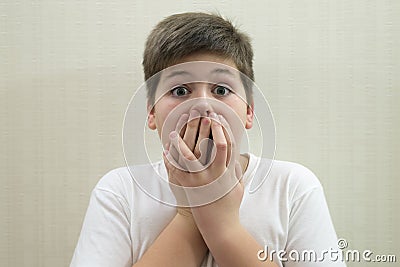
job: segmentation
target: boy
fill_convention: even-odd
[[[321,260],[326,251],[336,248],[336,235],[330,218],[322,188],[317,178],[306,168],[294,163],[274,161],[270,171],[268,161],[249,154],[240,154],[238,149],[244,130],[252,127],[254,117],[252,91],[244,75],[254,81],[252,65],[253,54],[249,39],[229,22],[218,16],[201,13],[184,13],[170,16],[159,23],[148,37],[143,62],[145,77],[148,81],[148,125],[150,129],[157,130],[164,146],[163,161],[152,165],[131,167],[135,176],[162,195],[174,194],[176,205],[168,205],[150,198],[132,179],[130,171],[126,168],[113,169],[103,177],[94,189],[71,266],[241,266],[345,266],[342,262],[326,258]],[[282,252],[297,251],[301,254],[304,250],[315,251],[318,260],[288,260],[288,255]],[[254,194],[249,194],[249,181],[255,177],[268,175],[267,179]],[[162,189],[157,174],[165,177],[170,183],[171,190]],[[273,258],[268,253],[272,251],[283,251]]]

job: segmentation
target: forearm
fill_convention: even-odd
[[[275,267],[278,265],[268,260],[264,261],[260,261],[258,258],[258,251],[263,248],[244,227],[239,224],[238,225],[221,230],[221,229],[217,231],[211,230],[212,231],[202,230],[203,237],[206,243],[217,263],[221,267],[244,267],[248,266],[251,267],[262,266]]]
[[[207,251],[207,247],[192,217],[187,217],[177,214],[146,252],[140,260],[132,266],[139,267],[154,267],[158,266],[173,267],[185,267],[190,266],[199,267]]]

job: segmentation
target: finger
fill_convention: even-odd
[[[165,153],[169,151],[170,147],[170,142],[167,142],[164,147],[163,153],[164,152]]]
[[[178,146],[176,146],[172,144],[172,141],[171,138],[169,143],[167,143],[168,157],[171,161],[175,168],[184,171],[186,170],[186,165],[184,162],[183,156],[181,155],[180,154]],[[175,134],[178,132],[174,131],[170,133],[170,136]]]
[[[169,154],[169,156],[173,159],[174,159],[175,162],[179,162],[179,156],[178,152],[174,146],[171,146],[171,142],[167,142],[165,146],[164,153]]]
[[[163,157],[164,163],[168,172],[168,177],[169,181],[173,183],[178,185],[182,185],[181,181],[182,182],[186,182],[179,179],[182,177],[187,177],[187,173],[186,168],[181,168],[181,166],[172,156],[167,150],[164,154],[163,152]],[[175,146],[172,142],[171,147]]]
[[[207,117],[203,117],[200,122],[199,134],[198,137],[194,151],[194,155],[198,158],[199,158],[202,164],[205,164],[205,160],[207,156],[207,150],[208,144],[207,140],[208,140],[210,134],[211,120]],[[206,143],[201,145],[201,143],[202,141],[206,142]],[[200,145],[202,146],[201,148]]]
[[[175,162],[179,163],[179,155],[178,151],[175,147],[171,145],[171,142],[170,142],[168,143],[167,144],[168,147],[165,149],[168,150],[168,153],[171,158],[174,159]],[[180,165],[175,165],[178,166]]]
[[[198,132],[200,118],[200,113],[196,110],[191,110],[190,113],[188,121],[186,125],[186,129],[183,138],[183,140],[187,145],[190,150],[193,151],[196,143],[196,140]]]
[[[214,154],[215,150],[213,150],[213,142],[211,139],[207,138],[206,138],[199,142],[198,143],[198,153],[200,156],[195,155],[201,163],[201,164],[206,165],[208,165],[213,158],[213,152]]]
[[[218,115],[218,117],[223,127],[222,126],[224,134],[224,135],[227,141],[227,157],[226,166],[228,166],[230,162],[230,160],[234,160],[232,158],[232,153],[234,153],[235,152],[234,147],[233,133],[230,127],[230,126],[226,120],[222,115]]]
[[[186,124],[189,118],[189,114],[182,114],[177,123],[175,130],[177,132],[183,137],[185,132],[186,126]]]
[[[170,139],[170,146],[169,151],[171,155],[171,156],[175,161],[177,163],[176,167],[182,170],[186,170],[186,165],[184,162],[183,156],[181,152],[180,151],[180,147],[179,149],[178,145],[174,145],[173,139],[176,137],[174,137],[177,133],[177,131],[174,131],[169,134]],[[180,134],[179,137],[181,138]]]
[[[175,160],[171,155],[168,150],[165,150],[163,154],[163,158],[164,164],[167,170],[168,174],[169,181],[170,180],[172,179],[170,178],[175,176],[169,174],[176,173],[177,170],[175,166],[177,166],[177,164]],[[176,183],[175,182],[175,181],[170,181],[172,182]]]
[[[201,170],[203,167],[199,161],[197,159],[193,153],[188,147],[187,145],[179,135],[175,132],[172,132],[174,133],[170,135],[171,141],[171,146],[174,146],[177,150],[179,152],[180,158],[185,165],[187,170],[190,172],[195,172]]]
[[[185,131],[187,122],[190,115],[185,113],[180,116],[180,117],[174,130],[180,134],[180,136],[184,136]],[[172,156],[179,165],[183,168],[184,164],[182,164],[179,154],[175,147],[172,146],[170,152]]]
[[[221,123],[220,122],[217,115],[213,112],[210,115],[210,116],[212,120],[211,125],[211,131],[213,136],[213,140],[215,145],[216,153],[214,161],[212,165],[217,167],[219,171],[223,171],[224,170],[226,166],[227,152],[227,141],[224,134]]]

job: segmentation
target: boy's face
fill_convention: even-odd
[[[155,102],[154,106],[148,104],[148,127],[153,130],[157,129],[159,135],[161,139],[170,132],[175,130],[176,124],[182,114],[188,114],[190,117],[191,111],[195,110],[200,113],[200,116],[204,117],[213,112],[223,116],[230,126],[234,135],[235,141],[239,144],[243,133],[243,129],[251,129],[254,117],[253,108],[253,103],[246,103],[246,94],[241,81],[237,67],[232,60],[210,53],[196,53],[182,59],[179,63],[189,63],[185,64],[175,65],[161,74],[159,84],[155,96]],[[205,61],[207,62],[194,63],[197,61]]]

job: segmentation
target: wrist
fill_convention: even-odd
[[[198,228],[202,234],[204,233],[221,234],[230,229],[236,229],[241,226],[239,215],[239,211],[229,211],[222,209],[226,207],[215,207],[216,203],[212,203],[204,206],[196,207],[191,209],[191,213],[194,220]]]
[[[187,210],[186,208],[177,208],[177,212],[175,216],[175,218],[181,225],[187,229],[191,229],[195,231],[199,232],[199,230],[194,219],[192,214],[190,211],[190,209]]]
[[[233,241],[237,243],[238,238],[234,238],[238,235],[240,236],[244,229],[242,225],[240,224],[229,224],[231,225],[224,227],[224,226],[217,228],[219,229],[213,228],[203,229],[199,230],[204,240],[210,249],[213,248],[223,247],[227,244]]]
[[[214,240],[214,239],[222,242],[222,243],[226,240],[232,237],[234,234],[243,229],[243,227],[240,223],[239,220],[223,221],[208,220],[204,221],[201,223],[197,223],[196,219],[197,227],[198,229],[202,236],[203,236],[204,240],[208,239],[209,240]]]
[[[193,216],[193,215],[190,208],[178,207],[177,208],[177,214],[179,214],[181,216],[185,217],[186,219],[194,221]]]

